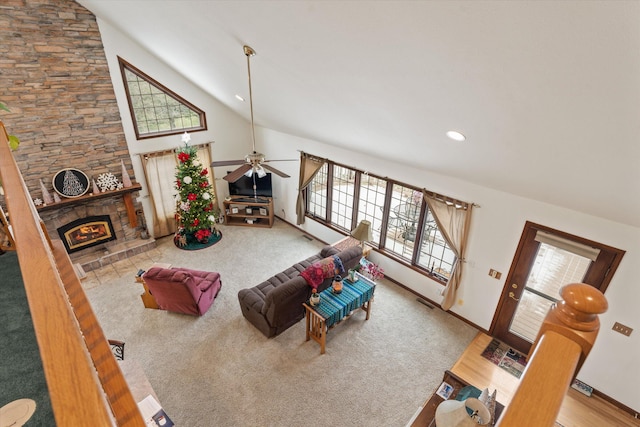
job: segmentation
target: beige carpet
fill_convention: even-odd
[[[242,316],[237,299],[238,290],[255,285],[296,262],[313,254],[323,246],[321,242],[307,240],[299,230],[277,219],[273,229],[220,226],[224,238],[217,244],[201,251],[184,251],[175,247],[170,238],[159,239],[157,249],[87,274],[83,285],[107,337],[126,341],[126,358],[134,358],[144,369],[165,410],[177,425],[183,427],[222,426],[404,426],[427,397],[439,386],[444,370],[450,368],[478,331],[439,309],[431,309],[417,302],[414,295],[384,279],[378,282],[370,321],[365,321],[365,312],[359,312],[328,333],[326,354],[320,355],[319,346],[313,341],[305,342],[304,320],[275,338],[267,339]],[[133,281],[138,268],[146,269],[154,262],[168,262],[174,265],[221,272],[222,291],[209,311],[200,318],[144,308],[140,299],[141,285]]]

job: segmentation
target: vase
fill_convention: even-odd
[[[310,303],[312,306],[316,306],[320,304],[321,298],[320,299],[320,294],[316,292],[313,292],[310,298]]]

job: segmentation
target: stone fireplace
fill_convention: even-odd
[[[66,249],[69,254],[91,247],[117,239],[109,215],[101,215],[82,218],[78,219],[62,226],[57,229],[58,234],[62,240]]]
[[[153,238],[141,239],[141,228],[137,224],[136,215],[131,194],[139,190],[140,186],[135,184],[134,188],[93,195],[88,195],[73,199],[64,199],[60,202],[38,207],[39,214],[42,219],[51,238],[61,237],[73,263],[80,265],[84,271],[91,271],[157,247]],[[112,236],[105,237],[108,233]]]

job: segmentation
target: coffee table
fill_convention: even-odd
[[[375,287],[375,282],[356,272],[356,279],[353,283],[346,279],[343,280],[343,289],[341,293],[337,294],[333,292],[332,288],[329,288],[320,293],[321,301],[319,305],[312,306],[308,303],[304,303],[306,315],[306,341],[312,339],[321,345],[321,354],[325,354],[326,342],[326,335],[329,329],[341,322],[345,319],[350,317],[354,310],[360,308],[366,312],[366,320],[369,320]]]

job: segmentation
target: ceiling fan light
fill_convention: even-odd
[[[256,171],[258,178],[262,178],[266,176],[267,174],[265,170],[260,166],[259,165],[256,169]]]
[[[465,141],[466,139],[465,135],[457,131],[451,130],[446,132],[447,137],[448,137],[453,140],[458,141]]]
[[[253,173],[253,168],[250,169],[246,172],[243,174],[247,177],[252,177]]]

